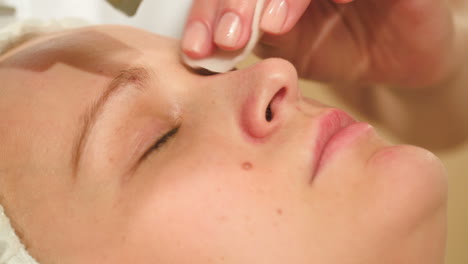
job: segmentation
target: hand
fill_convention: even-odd
[[[352,2],[325,0],[267,0],[260,28],[266,32],[255,52],[262,57],[281,57],[293,62],[302,77],[324,81],[379,83],[387,83],[402,86],[427,86],[443,80],[452,72],[456,64],[456,42],[451,10],[445,0],[356,0]],[[256,2],[252,0],[195,0],[188,21],[182,45],[183,52],[192,57],[199,58],[210,56],[216,46],[229,51],[242,48],[249,39],[254,8]]]

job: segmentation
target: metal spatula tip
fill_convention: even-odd
[[[134,16],[136,13],[142,1],[143,0],[105,0],[109,3],[115,8],[119,10],[128,16]]]

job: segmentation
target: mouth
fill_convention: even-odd
[[[332,142],[338,139],[337,134],[344,134],[341,132],[346,132],[347,128],[356,124],[363,124],[361,123],[357,123],[353,118],[343,111],[338,109],[329,110],[319,118],[318,127],[318,136],[315,143],[314,153],[313,170],[313,174],[312,179],[315,178],[324,163],[326,157],[325,156],[329,157],[331,153],[326,153]],[[346,135],[340,135],[341,137]]]

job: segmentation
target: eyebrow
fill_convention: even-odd
[[[105,106],[110,100],[113,97],[124,90],[133,89],[144,90],[154,78],[154,73],[145,67],[133,67],[121,71],[107,86],[97,99],[84,111],[80,119],[80,128],[75,141],[74,147],[72,151],[71,163],[73,172],[73,179],[77,177],[84,148],[88,139],[90,133],[102,114]]]

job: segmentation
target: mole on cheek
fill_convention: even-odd
[[[247,170],[253,169],[251,168],[253,167],[252,163],[248,162],[244,162],[243,164],[242,162],[242,169]]]

